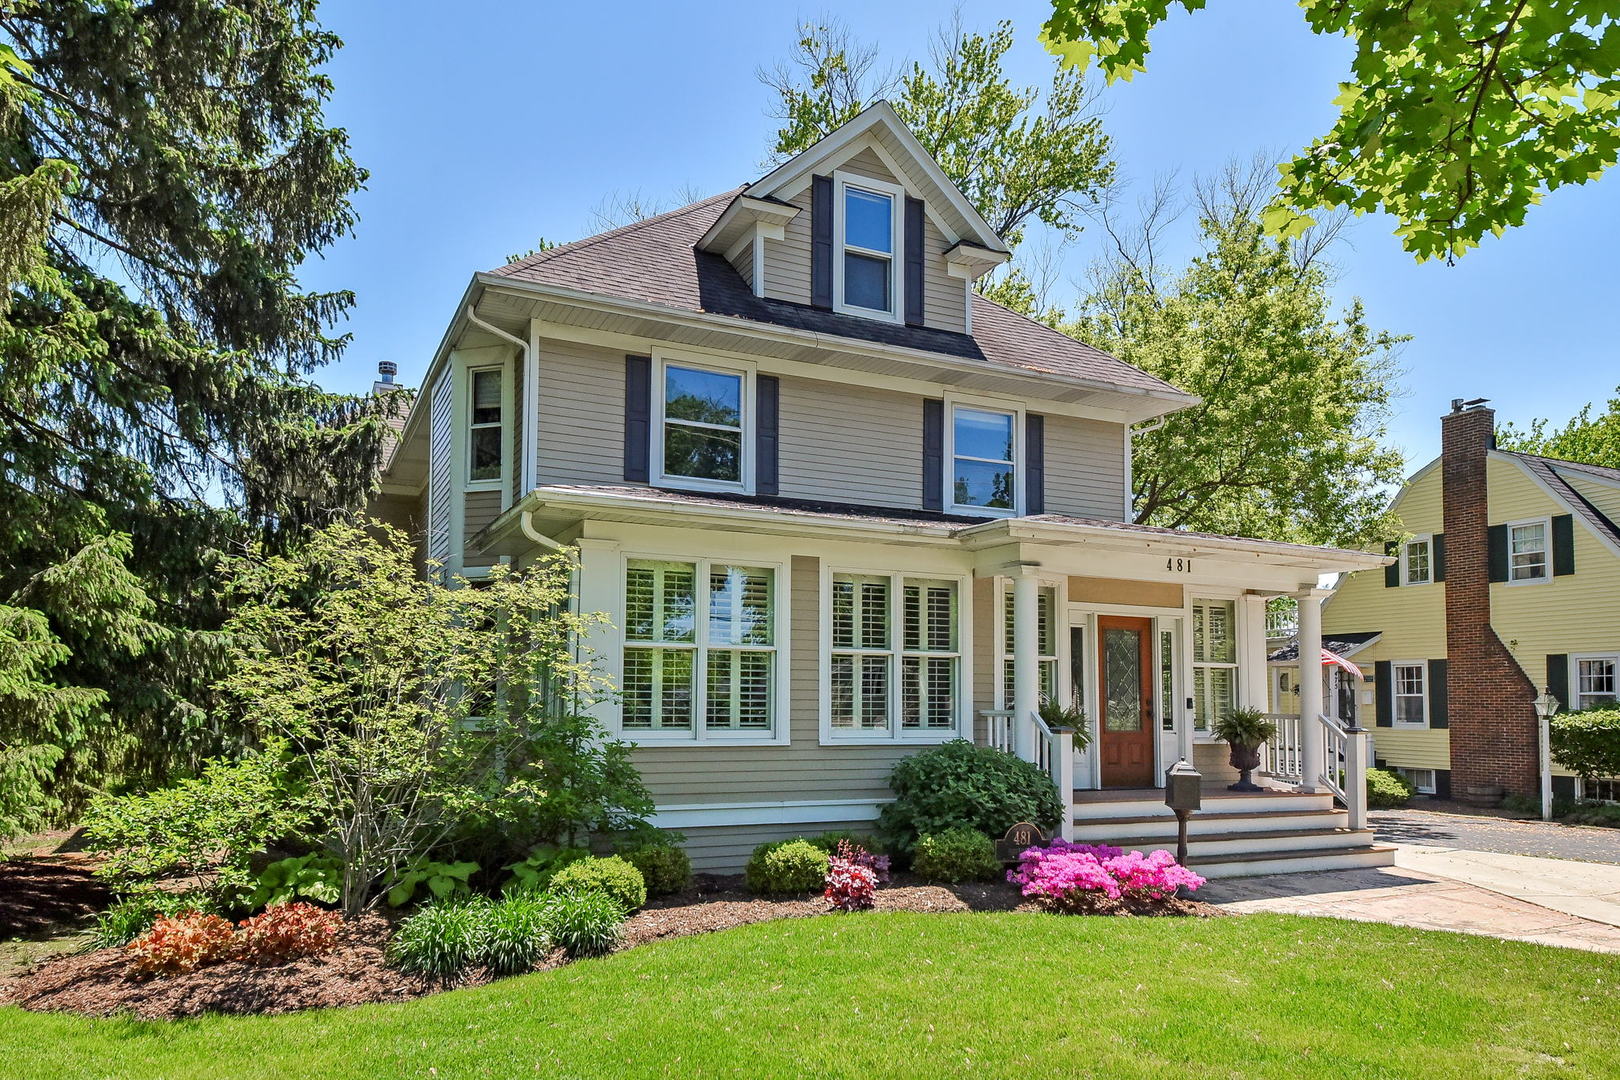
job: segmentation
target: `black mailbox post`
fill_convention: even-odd
[[[1177,860],[1185,865],[1188,853],[1188,820],[1191,812],[1201,809],[1201,775],[1187,760],[1183,759],[1167,770],[1165,780],[1165,802],[1175,812],[1178,822],[1178,837]]]

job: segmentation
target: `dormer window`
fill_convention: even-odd
[[[839,174],[837,180],[835,235],[841,247],[834,265],[835,311],[897,321],[903,308],[897,255],[901,246],[901,210],[905,193],[903,188],[870,178]]]

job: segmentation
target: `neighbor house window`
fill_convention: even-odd
[[[1510,581],[1544,581],[1548,576],[1547,524],[1544,520],[1510,525],[1508,529],[1510,561]]]
[[[1236,613],[1234,600],[1194,599],[1192,606],[1193,628],[1193,690],[1195,730],[1208,732],[1217,719],[1227,716],[1235,708],[1238,670],[1236,646]]]
[[[743,372],[707,368],[672,361],[664,363],[662,385],[662,478],[676,482],[726,488],[742,488],[745,480],[745,426],[746,376]]]
[[[1418,794],[1436,794],[1436,785],[1435,770],[1400,767],[1394,767],[1392,771],[1403,777],[1413,784]]]
[[[1615,703],[1620,685],[1617,681],[1617,671],[1620,667],[1620,657],[1611,656],[1581,658],[1577,660],[1575,708],[1579,710]]]
[[[624,659],[621,691],[623,728],[626,732],[673,733],[701,737],[765,737],[774,731],[778,674],[776,575],[774,569],[703,560],[690,562],[634,559],[627,563],[625,588]]]
[[[829,580],[828,731],[833,738],[941,738],[955,733],[959,724],[961,663],[959,615],[960,590],[958,582],[884,574],[837,573]]]
[[[470,450],[468,481],[501,480],[503,468],[503,387],[502,371],[496,368],[471,371],[470,418]]]
[[[1058,657],[1057,653],[1056,594],[1054,588],[1042,587],[1037,592],[1038,629],[1037,640],[1037,662],[1039,677],[1039,694],[1043,700],[1055,700],[1057,692]],[[1014,599],[1011,583],[1007,582],[1003,591],[1002,604],[1003,617],[999,644],[1002,657],[1002,708],[1012,708],[1015,699],[1013,642],[1015,638]]]
[[[1016,511],[1017,447],[1018,415],[1013,412],[956,404],[951,410],[951,441],[948,482],[953,508],[968,508],[1011,514]]]
[[[1424,584],[1432,582],[1432,540],[1428,537],[1420,537],[1407,542],[1403,547],[1402,558],[1403,571],[1402,578],[1403,582],[1408,585]]]
[[[1588,780],[1577,777],[1575,781],[1576,785],[1576,798],[1580,801],[1620,804],[1620,778],[1603,778]]]
[[[840,178],[838,227],[841,231],[838,267],[838,310],[862,314],[876,314],[894,318],[900,310],[898,299],[900,288],[897,253],[903,189],[874,180]]]
[[[1421,662],[1399,663],[1392,664],[1394,720],[1397,724],[1411,726],[1427,726],[1427,665]]]

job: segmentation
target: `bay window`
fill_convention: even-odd
[[[831,574],[828,585],[825,714],[825,735],[832,739],[948,738],[958,732],[962,707],[960,624],[960,583],[953,579],[936,579],[881,573],[839,573]]]
[[[1235,602],[1231,600],[1195,599],[1192,604],[1193,628],[1193,687],[1195,731],[1209,732],[1215,721],[1228,715],[1235,708],[1238,676]]]

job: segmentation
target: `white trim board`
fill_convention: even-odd
[[[661,828],[693,828],[756,825],[783,825],[875,820],[882,806],[893,799],[876,800],[824,800],[666,805],[657,808],[652,818],[652,823]]]

